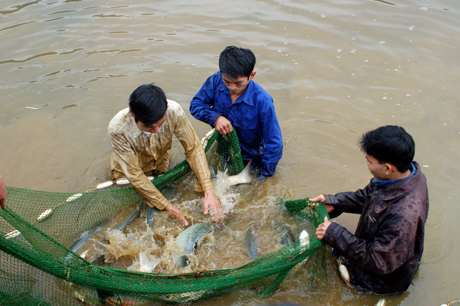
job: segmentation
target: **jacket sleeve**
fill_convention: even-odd
[[[331,223],[326,232],[322,240],[332,247],[342,255],[353,263],[375,274],[384,275],[393,272],[404,264],[414,255],[415,236],[408,234],[408,230],[401,230],[395,229],[395,225],[403,223],[402,217],[393,215],[388,218],[382,225],[373,241],[368,241],[358,238],[343,227],[336,223]]]
[[[334,210],[330,214],[330,218],[336,218],[344,212],[350,213],[361,214],[364,206],[365,200],[367,196],[370,192],[370,184],[363,189],[360,189],[354,192],[346,192],[338,193],[335,195],[326,194],[325,196],[326,200],[324,204],[326,204],[334,206]]]
[[[216,74],[208,78],[200,89],[191,101],[189,110],[193,117],[208,124],[213,127],[215,127],[215,121],[221,114],[213,110],[212,106],[214,105],[214,93],[216,89],[217,84],[215,80]]]
[[[203,191],[215,188],[214,187],[210,178],[210,172],[205,153],[201,142],[186,116],[182,108],[177,111],[177,117],[175,129],[175,134],[181,143],[185,150],[185,157],[196,176],[200,184]]]
[[[123,172],[132,185],[146,200],[147,205],[151,207],[155,206],[157,208],[161,210],[165,209],[170,202],[164,197],[146,176],[139,165],[137,157],[134,151],[129,144],[129,143],[122,133],[109,133],[109,140],[113,149],[113,155],[115,159],[121,167]]]
[[[281,131],[272,100],[266,102],[265,104],[267,106],[265,110],[259,114],[259,121],[261,125],[263,133],[264,151],[261,162],[260,173],[265,176],[270,176],[274,175],[277,165],[282,156],[283,150],[283,141]]]

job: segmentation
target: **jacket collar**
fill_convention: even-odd
[[[401,180],[396,182],[389,186],[384,188],[378,188],[371,182],[373,190],[373,200],[376,205],[376,212],[378,213],[382,211],[386,208],[396,199],[404,196],[408,193],[416,188],[422,178],[420,166],[417,162],[413,161],[416,171],[414,175],[406,179]]]
[[[239,97],[235,103],[238,103],[243,102],[249,105],[253,106],[254,104],[252,99],[253,95],[252,93],[254,89],[254,83],[252,79],[248,84],[248,85],[245,91],[242,96]],[[230,92],[226,85],[225,84],[222,79],[222,76],[220,72],[218,72],[220,79],[219,85],[218,86],[218,90],[219,90],[225,93],[230,97]]]
[[[134,118],[128,110],[128,112],[127,116],[130,118],[128,119],[132,130],[133,136],[133,138],[136,138],[142,134],[143,134],[143,130],[140,129],[137,124]]]

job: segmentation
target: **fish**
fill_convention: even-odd
[[[306,230],[302,230],[302,231],[299,236],[300,245],[302,246],[306,246],[308,247],[310,243],[309,236],[308,232]]]
[[[245,184],[250,183],[252,182],[251,169],[252,159],[241,172],[235,175],[226,177],[224,176],[220,177],[218,174],[213,181],[224,189],[227,189],[233,186],[241,184]]]
[[[150,260],[148,256],[145,252],[141,251],[139,254],[139,267],[140,265],[139,271],[142,272],[148,273],[152,272],[155,268],[161,261],[162,260],[158,258],[153,260]]]
[[[108,224],[109,220],[108,218],[104,218],[94,224],[88,229],[77,235],[75,240],[71,247],[69,249],[74,253],[78,252],[86,243],[90,236],[95,235],[103,230],[107,224]],[[64,260],[66,262],[73,256],[70,252],[65,255]]]
[[[146,221],[149,227],[152,228],[154,227],[154,213],[158,211],[160,211],[155,207],[148,207],[146,215]],[[174,196],[176,189],[174,185],[169,185],[160,190],[160,191],[167,200],[170,201]]]
[[[203,239],[214,230],[214,226],[209,223],[196,223],[191,226],[187,228],[182,232],[175,238],[175,243],[178,248],[180,253],[174,252],[173,255],[173,260],[181,267],[187,266],[190,262],[188,255],[193,254],[195,251],[196,247],[200,245]]]
[[[149,227],[152,228],[154,227],[154,212],[160,211],[155,207],[148,207],[146,215],[146,221]]]
[[[216,177],[217,179],[217,176],[214,169],[212,165],[209,165],[210,175],[211,180],[215,179]]]
[[[285,246],[288,246],[293,244],[296,240],[296,239],[289,227],[284,224],[280,222],[276,222],[276,225],[281,233],[281,238],[280,236],[279,242]]]
[[[247,252],[249,256],[252,260],[258,259],[258,255],[256,243],[257,228],[257,224],[251,224],[246,231],[245,240],[245,244]]]
[[[122,231],[130,224],[134,221],[140,216],[141,212],[146,204],[145,199],[143,199],[140,201],[142,202],[137,205],[135,209],[132,209],[130,213],[118,223],[112,228],[115,229]]]
[[[379,300],[375,305],[376,306],[385,306],[386,304],[386,300],[383,298]]]
[[[99,299],[98,292],[93,288],[82,286],[80,286],[70,282],[56,277],[56,283],[59,288],[64,290],[70,293],[81,302],[85,305],[100,305],[100,301]]]
[[[350,281],[350,278],[348,270],[345,265],[341,264],[339,266],[339,271],[342,278],[348,285]]]
[[[173,185],[167,185],[167,186],[160,190],[160,191],[163,195],[168,201],[172,200],[174,196],[176,191],[176,187]]]
[[[137,208],[132,209],[130,213],[113,227],[113,229],[116,229],[122,231],[130,224],[134,221],[140,216],[141,212],[146,204],[145,199],[142,199],[140,203],[135,207]],[[94,264],[99,264],[103,262],[105,256],[101,255],[91,262]],[[105,244],[103,243],[107,243],[107,240],[105,236],[100,243]]]

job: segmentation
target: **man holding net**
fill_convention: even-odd
[[[274,175],[278,163],[282,156],[283,148],[283,142],[280,128],[275,111],[272,97],[258,84],[252,81],[256,73],[254,69],[256,58],[251,50],[233,46],[229,46],[219,55],[219,71],[208,78],[190,103],[190,112],[195,118],[216,128],[221,135],[230,134],[235,129],[238,137],[244,163],[246,164],[252,159],[254,165],[260,168],[259,179]]]
[[[334,253],[343,259],[339,268],[343,279],[355,289],[360,291],[369,290],[379,294],[397,294],[407,290],[420,263],[424,244],[425,223],[427,218],[429,202],[426,180],[418,163],[414,161],[415,145],[413,139],[401,126],[384,126],[363,135],[360,141],[360,148],[366,155],[366,162],[369,170],[374,177],[366,187],[355,192],[344,192],[333,195],[321,195],[315,198],[311,198],[309,202],[323,202],[331,217],[338,217],[342,212],[357,213],[361,216],[354,235],[338,224],[332,223],[326,218],[317,228],[316,234],[319,239],[333,247]]]
[[[126,177],[137,191],[144,196],[148,205],[172,213],[175,218],[183,222],[187,226],[188,222],[181,214],[159,191],[146,176],[163,174],[168,170],[170,161],[168,152],[171,148],[173,134],[178,138],[185,150],[185,156],[197,179],[197,189],[204,190],[204,214],[208,213],[209,207],[214,211],[215,222],[220,222],[224,216],[221,206],[214,193],[214,188],[210,178],[210,172],[203,147],[199,139],[181,107],[177,102],[167,99],[162,89],[152,84],[140,85],[130,96],[129,107],[118,112],[109,123],[108,135],[113,151],[111,162],[112,173],[115,179]]]

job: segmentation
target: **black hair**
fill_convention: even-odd
[[[167,102],[165,94],[162,89],[152,83],[139,86],[130,96],[129,101],[129,106],[131,111],[134,115],[135,122],[141,121],[145,126],[149,126],[158,122],[163,117],[166,112],[167,108]]]
[[[379,163],[391,163],[397,168],[399,172],[403,173],[412,168],[411,164],[413,160],[415,152],[415,144],[411,135],[404,130],[404,128],[397,126],[387,125],[368,132],[363,135],[359,143],[361,151],[373,157],[379,161]]]
[[[219,59],[219,68],[221,73],[227,75],[231,78],[234,79],[241,76],[247,77],[249,78],[254,69],[256,58],[253,52],[249,49],[241,48],[234,46],[227,46],[221,53]]]

